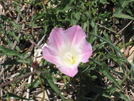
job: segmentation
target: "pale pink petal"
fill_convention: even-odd
[[[62,66],[64,67],[58,67],[59,70],[66,75],[71,76],[69,77],[73,77],[77,74],[78,70],[78,67],[77,66],[73,67],[66,67]]]
[[[64,47],[63,43],[64,45],[64,36],[63,29],[61,28],[56,28],[52,30],[50,34],[49,39],[48,46],[53,48],[54,50],[59,52],[61,49],[63,45]]]
[[[84,41],[83,42],[80,49],[81,49],[81,53],[80,54],[82,55],[81,60],[81,62],[86,63],[91,55],[92,53],[92,47],[90,43],[89,44],[86,40]]]
[[[44,47],[43,49],[43,53],[41,54],[43,54],[43,58],[47,60],[47,61],[52,63],[56,65],[59,65],[59,58],[55,52],[54,50],[50,50],[48,47]]]
[[[80,44],[82,39],[87,37],[86,36],[86,35],[82,28],[78,25],[74,25],[76,26],[73,26],[64,31],[65,35],[66,35],[67,41],[73,45],[72,47],[74,47],[74,45],[79,45]]]

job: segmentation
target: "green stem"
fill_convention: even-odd
[[[43,85],[43,83],[40,76],[40,72],[37,72],[37,74],[39,81],[40,82],[43,93],[42,101],[44,101],[45,97],[45,93],[44,89],[45,89]]]

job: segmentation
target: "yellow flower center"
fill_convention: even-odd
[[[65,57],[68,63],[71,64],[75,64],[76,60],[73,55],[69,52],[65,54]]]

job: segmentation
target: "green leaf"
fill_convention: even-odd
[[[18,36],[16,36],[14,32],[12,32],[8,31],[8,35],[9,34],[12,36],[19,42],[19,40]]]
[[[121,13],[114,13],[113,16],[119,18],[121,18],[126,19],[124,18],[134,20],[134,18],[128,15]]]
[[[110,73],[106,64],[104,63],[102,63],[102,67],[103,66],[101,70],[102,73],[111,81],[119,88],[122,89],[118,83],[115,79]]]
[[[118,95],[120,98],[126,101],[130,101],[125,95],[120,92],[115,93],[116,97]]]
[[[77,20],[77,22],[80,18],[80,12],[76,12],[74,15]]]
[[[90,34],[99,38],[103,40],[108,43],[110,47],[114,49],[119,56],[122,56],[123,58],[123,54],[122,53],[115,45],[104,38],[98,35],[90,33]],[[119,53],[120,54],[118,54],[118,53]]]
[[[119,0],[119,2],[120,6],[124,9],[130,2],[134,1],[134,0]]]
[[[104,4],[108,4],[110,3],[106,0],[100,0],[100,3]]]
[[[24,18],[21,11],[20,12],[20,8],[19,5],[14,3],[16,7],[16,9],[18,13],[21,17],[23,20]]]
[[[9,56],[10,57],[15,56],[15,55],[19,57],[22,56],[16,51],[2,46],[0,46],[0,52],[1,50],[4,54]]]
[[[125,61],[126,60],[121,57],[114,56],[114,54],[110,54],[110,53],[103,58],[105,59],[111,59],[115,61],[118,61],[118,63],[121,62],[121,63]]]
[[[10,65],[11,66],[12,65],[19,64],[21,63],[16,60],[16,59],[12,59],[14,60],[6,61],[2,64],[0,64],[1,65]]]
[[[26,85],[25,86],[29,88],[35,88],[39,86],[40,84],[39,80],[37,79],[35,80],[31,83]]]
[[[68,5],[62,9],[63,8],[59,7],[56,9],[56,13],[58,14],[59,12],[63,12],[68,10],[72,8],[73,10],[73,6],[69,5]]]
[[[22,63],[26,63],[30,64],[31,62],[31,61],[27,59],[25,59],[21,58],[23,59],[17,58],[16,59],[10,60],[5,61],[4,63],[0,64],[1,65],[5,66],[6,65],[10,66],[15,65]]]
[[[93,33],[97,35],[98,34],[97,30],[98,30],[97,24],[96,26],[94,21],[91,21],[92,28],[93,26],[94,28]],[[93,43],[97,38],[95,36],[91,35],[90,34],[89,32],[88,35],[89,36],[91,37],[88,37],[88,41],[91,43]]]
[[[48,73],[46,73],[46,78],[49,85],[58,95],[59,93],[60,98],[61,96],[62,101],[66,101],[62,95],[60,94],[60,90],[58,88],[54,83],[52,79],[50,74]]]
[[[31,100],[26,98],[25,98],[12,93],[7,92],[4,96],[2,96],[3,99],[7,99],[6,98],[12,97],[16,99],[29,100]]]

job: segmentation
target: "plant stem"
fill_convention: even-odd
[[[40,72],[37,72],[37,74],[39,81],[40,82],[43,93],[42,101],[44,101],[45,97],[45,93],[44,89],[45,89],[43,85],[43,83],[40,77]]]
[[[14,82],[18,80],[22,79],[31,75],[37,74],[35,73],[38,71],[35,71],[28,73],[24,75],[13,80],[0,85],[0,89],[1,88],[5,86],[9,85]]]

